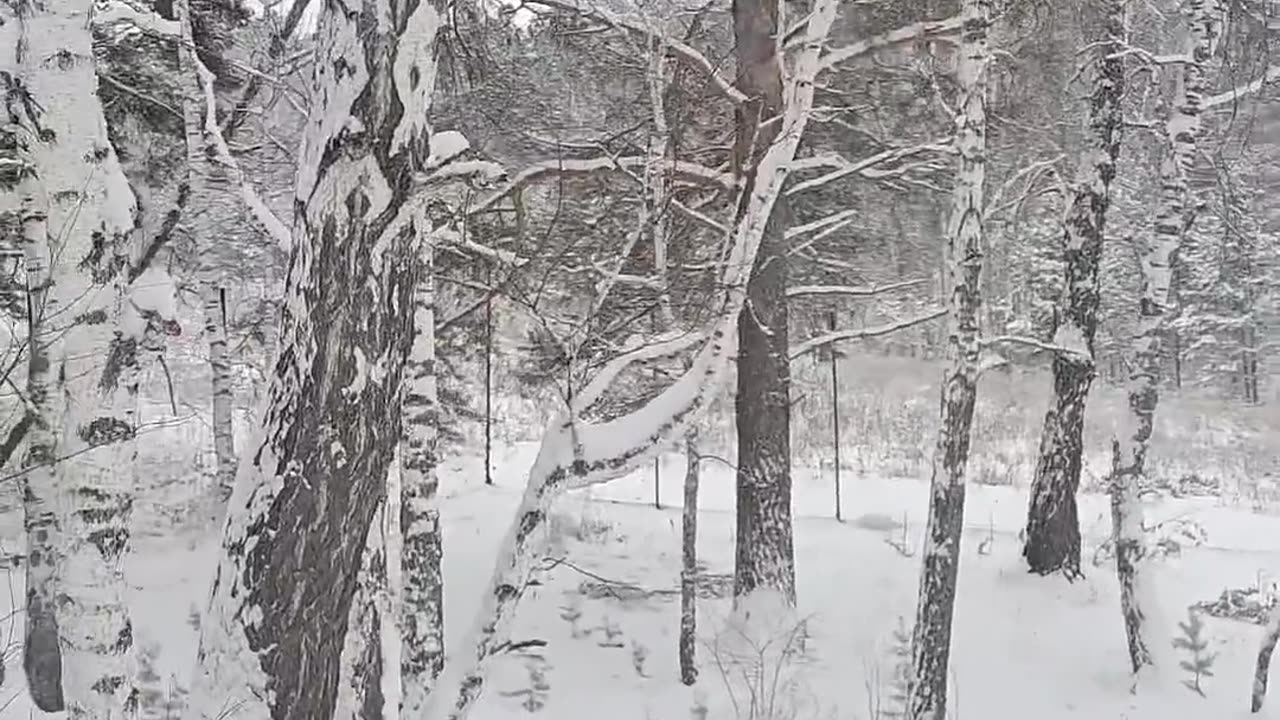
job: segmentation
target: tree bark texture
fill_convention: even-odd
[[[123,560],[128,550],[135,478],[138,367],[140,357],[157,351],[160,327],[151,300],[129,295],[129,283],[141,273],[132,260],[135,200],[111,146],[99,98],[90,27],[93,4],[85,0],[56,3],[23,3],[0,10],[7,15],[0,24],[1,70],[21,81],[24,91],[41,109],[35,140],[27,147],[48,199],[49,283],[43,303],[40,333],[49,340],[41,349],[49,361],[50,395],[61,400],[48,419],[57,434],[57,455],[66,459],[54,465],[51,477],[42,473],[29,480],[27,490],[47,497],[35,499],[63,509],[62,531],[56,538],[46,526],[36,531],[33,546],[58,545],[43,549],[54,564],[39,571],[33,599],[54,598],[61,657],[62,700],[68,719],[114,720],[131,716],[136,708],[133,628],[124,600]],[[51,655],[27,658],[27,666],[39,673],[56,673],[57,660]],[[49,691],[57,682],[52,677],[36,677],[32,682]],[[39,442],[49,451],[47,436]]]
[[[791,510],[790,443],[790,371],[787,303],[785,296],[788,280],[785,232],[785,199],[780,199],[768,218],[747,288],[747,301],[738,319],[739,345],[735,410],[738,442],[737,471],[737,508],[734,591],[735,600],[760,589],[778,591],[789,604],[795,603],[795,576]],[[754,167],[777,138],[784,106],[781,51],[779,47],[779,0],[735,0],[732,5],[737,65],[737,87],[751,100],[738,106],[735,162],[746,183],[745,198],[754,191]]]
[[[204,334],[208,346],[212,404],[212,429],[216,464],[215,485],[224,498],[229,496],[235,480],[236,466],[233,425],[234,387],[228,348],[224,300],[225,274],[238,266],[218,250],[234,240],[230,229],[244,224],[242,201],[219,156],[217,145],[219,138],[211,75],[198,58],[192,27],[192,5],[186,0],[176,0],[173,5],[181,27],[179,49],[183,96],[182,110],[187,160],[187,196],[181,228],[197,252],[199,292],[204,319]],[[206,29],[219,18],[201,18]]]
[[[1161,192],[1154,233],[1143,254],[1138,328],[1131,342],[1127,425],[1112,441],[1112,465],[1109,479],[1116,566],[1131,666],[1136,675],[1150,666],[1158,670],[1156,658],[1165,653],[1146,621],[1157,600],[1145,572],[1146,546],[1142,507],[1139,497],[1154,420],[1162,368],[1162,340],[1171,303],[1172,263],[1198,208],[1187,179],[1199,156],[1199,140],[1203,133],[1200,104],[1208,89],[1207,65],[1215,52],[1225,14],[1217,0],[1193,0],[1190,9],[1190,30],[1179,90],[1165,123],[1167,148],[1160,170]]]
[[[1124,35],[1124,7],[1115,0],[1090,0],[1085,6],[1086,40],[1092,50],[1094,69],[1089,100],[1089,128],[1086,147],[1080,161],[1075,191],[1064,221],[1064,261],[1066,293],[1058,313],[1058,335],[1069,334],[1068,342],[1081,342],[1086,354],[1056,355],[1053,364],[1053,400],[1043,425],[1039,457],[1033,481],[1024,552],[1030,571],[1043,575],[1060,571],[1069,579],[1080,577],[1080,534],[1076,496],[1080,481],[1086,401],[1096,370],[1095,347],[1100,299],[1100,267],[1106,219],[1122,134],[1122,99],[1124,92],[1124,66],[1120,53]]]
[[[295,219],[279,354],[273,370],[261,437],[237,474],[200,650],[200,664],[188,717],[209,720],[233,704],[247,720],[324,720],[334,713],[341,652],[368,534],[401,433],[401,398],[404,367],[412,339],[413,263],[418,239],[425,230],[420,197],[414,196],[414,172],[429,165],[429,136],[425,113],[436,75],[431,42],[441,19],[432,4],[408,0],[367,0],[348,11],[333,3],[322,6],[316,41],[328,54],[314,69],[314,111],[305,129],[296,185]]]
[[[979,326],[984,237],[983,221],[986,139],[986,66],[989,59],[988,40],[991,0],[961,0],[962,27],[957,74],[960,89],[954,144],[959,157],[948,233],[949,307],[947,354],[949,367],[943,376],[940,429],[934,455],[928,518],[912,650],[913,676],[907,706],[908,720],[945,720],[950,649],[961,545],[965,495],[965,480],[977,386],[980,349]]]
[[[698,559],[697,546],[697,527],[700,468],[699,437],[696,429],[690,429],[686,434],[686,471],[683,490],[682,525],[681,610],[678,643],[678,652],[681,682],[691,687],[697,680],[698,670],[696,660]]]

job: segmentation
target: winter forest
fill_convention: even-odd
[[[1024,720],[1193,720],[1280,716],[1266,692],[1280,624],[1280,66],[1280,2],[1250,0],[0,0],[0,720]]]

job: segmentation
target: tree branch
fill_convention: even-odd
[[[940,39],[952,35],[958,34],[961,28],[961,16],[957,15],[940,20],[918,22],[871,37],[841,48],[836,48],[825,54],[820,61],[820,70],[826,70],[841,62],[869,54],[878,50],[913,41],[926,38]]]
[[[855,297],[869,297],[905,288],[918,286],[925,283],[927,279],[914,279],[880,286],[862,287],[814,285],[794,286],[787,289],[786,297],[791,298],[806,296],[832,296]]]
[[[748,101],[746,95],[736,88],[731,80],[723,75],[707,57],[690,45],[647,26],[640,21],[620,17],[597,6],[589,9],[555,0],[526,0],[526,4],[543,6],[575,13],[595,19],[617,29],[626,31],[646,37],[658,39],[667,50],[704,74],[719,92],[734,103],[740,104]]]
[[[884,171],[877,171],[873,169],[877,165],[901,160],[914,155],[932,152],[945,153],[954,153],[954,148],[948,139],[931,143],[888,149],[854,162],[849,161],[839,156],[827,155],[816,156],[796,161],[791,168],[796,171],[826,167],[834,167],[838,169],[818,177],[796,183],[786,193],[787,197],[815,188],[856,173],[872,179],[901,174],[904,170]]]
[[[214,75],[193,52],[192,57],[195,63],[199,81],[204,93],[206,109],[204,125],[204,131],[214,146],[216,157],[209,160],[213,162],[219,162],[226,167],[234,182],[239,186],[241,198],[254,217],[282,250],[288,252],[292,244],[292,234],[288,226],[275,216],[258,195],[256,191],[242,173],[235,159],[231,154],[221,130],[216,121],[216,99],[213,86]]]
[[[948,311],[944,308],[939,308],[922,315],[906,320],[875,327],[836,331],[822,335],[800,343],[792,347],[789,352],[789,359],[794,360],[812,351],[824,346],[841,341],[882,336],[889,334],[945,316]]]
[[[504,185],[481,200],[467,211],[469,215],[479,214],[489,210],[511,193],[544,176],[558,174],[588,174],[602,172],[624,171],[638,167],[642,168],[650,159],[643,156],[603,157],[584,159],[558,159],[535,164],[517,173]],[[736,188],[736,180],[732,175],[695,163],[677,160],[664,164],[673,174],[703,184],[717,185],[727,189]]]

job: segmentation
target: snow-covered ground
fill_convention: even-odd
[[[670,455],[662,463],[661,509],[654,508],[653,469],[562,500],[552,518],[553,550],[546,571],[520,607],[515,640],[545,640],[531,655],[507,655],[493,671],[475,720],[526,718],[536,704],[538,716],[563,720],[673,720],[702,717],[737,720],[730,693],[746,708],[748,663],[735,664],[727,649],[727,599],[701,601],[700,683],[692,690],[679,685],[676,654],[682,456]],[[1260,626],[1210,618],[1206,624],[1216,661],[1202,698],[1179,685],[1180,672],[1160,691],[1131,696],[1117,590],[1109,562],[1097,567],[1088,562],[1109,528],[1105,497],[1081,497],[1087,578],[1074,584],[1026,575],[1021,564],[1017,533],[1025,518],[1025,489],[974,485],[970,487],[954,643],[953,717],[985,720],[1142,718],[1227,720],[1245,716]],[[893,629],[913,615],[926,494],[924,479],[881,479],[845,474],[843,524],[834,520],[832,477],[798,468],[794,500],[799,603],[808,629],[804,649],[784,667],[776,694],[788,720],[874,720],[872,706],[888,703]],[[140,647],[156,649],[154,688],[165,695],[186,676],[194,659],[193,613],[202,606],[213,562],[216,528],[141,536],[129,570]],[[1164,501],[1149,519],[1194,518],[1207,530],[1207,542],[1160,563],[1156,576],[1170,633],[1190,602],[1216,599],[1223,589],[1253,586],[1261,574],[1280,574],[1280,519],[1212,499]],[[447,639],[452,648],[467,629],[536,448],[521,444],[504,451],[494,487],[484,487],[479,462],[465,457],[443,467]],[[704,468],[698,548],[711,576],[732,573],[733,475],[723,464],[709,460]],[[0,720],[41,717],[27,706],[18,650],[22,626],[12,609],[23,596],[20,569],[9,572],[0,591],[7,676],[0,694]],[[6,522],[3,551],[21,547],[15,517]],[[1256,717],[1280,717],[1271,707]]]

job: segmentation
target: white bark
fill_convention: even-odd
[[[461,719],[467,715],[483,688],[485,667],[508,635],[514,610],[533,568],[538,540],[550,501],[567,487],[583,487],[620,477],[647,463],[666,446],[678,440],[709,403],[737,349],[735,326],[744,301],[746,282],[771,212],[780,194],[809,117],[820,50],[836,17],[836,0],[819,0],[809,21],[808,32],[786,89],[786,108],[778,141],[767,150],[758,165],[754,192],[745,201],[746,211],[735,227],[729,256],[722,279],[723,305],[690,368],[672,386],[644,406],[622,418],[596,425],[579,422],[571,429],[563,416],[546,433],[531,471],[521,506],[500,550],[494,572],[462,651],[450,657],[425,716],[427,720]]]
[[[98,95],[89,28],[92,2],[76,0],[51,4],[22,4],[19,17],[3,24],[4,67],[20,78],[43,109],[44,141],[31,145],[31,156],[51,200],[48,219],[54,259],[46,304],[59,307],[57,319],[45,314],[57,339],[46,347],[62,400],[60,453],[71,458],[56,465],[54,482],[59,506],[70,509],[64,520],[65,551],[54,582],[65,600],[58,605],[57,618],[63,645],[63,685],[68,718],[115,719],[129,717],[135,705],[132,627],[124,601],[122,560],[127,551],[134,482],[133,471],[138,355],[156,349],[152,295],[127,298],[134,200],[110,143]]]
[[[986,164],[986,73],[990,55],[988,36],[991,14],[991,0],[961,0],[962,33],[957,72],[960,95],[956,108],[956,148],[959,158],[949,221],[947,257],[950,289],[947,353],[949,365],[943,377],[940,427],[934,452],[930,499],[912,649],[913,676],[906,710],[908,720],[945,720],[947,713],[947,687],[965,502],[965,477],[976,396],[981,347],[979,331],[983,261]]]
[[[213,161],[217,147],[216,105],[208,72],[196,57],[188,0],[178,0],[173,4],[180,31],[179,54],[183,93],[182,111],[186,141],[187,193],[183,225],[197,251],[199,290],[204,317],[204,334],[208,345],[212,403],[212,426],[216,467],[215,483],[224,500],[229,495],[234,482],[236,467],[233,426],[234,396],[222,293],[224,278],[214,262],[211,245],[227,241],[221,237],[215,237],[219,224],[231,218],[218,217],[218,210],[225,207],[218,195],[228,192],[229,182],[219,163]]]
[[[1142,506],[1138,497],[1156,410],[1161,372],[1161,339],[1171,301],[1172,261],[1197,211],[1187,177],[1198,158],[1200,137],[1203,133],[1202,104],[1208,85],[1207,73],[1221,36],[1226,11],[1218,0],[1192,0],[1188,46],[1171,112],[1165,123],[1168,147],[1160,169],[1161,193],[1153,237],[1144,254],[1138,330],[1132,340],[1129,389],[1129,411],[1124,428],[1112,439],[1111,499],[1116,566],[1121,588],[1121,602],[1132,669],[1139,678],[1163,672],[1171,661],[1158,606],[1158,599],[1145,572],[1146,558]]]
[[[48,224],[48,201],[42,185],[34,175],[18,186],[29,309],[27,399],[32,420],[22,482],[25,535],[27,539],[25,627],[23,651],[24,669],[32,702],[44,712],[62,711],[61,656],[56,614],[56,570],[64,547],[54,464],[58,456],[56,381],[49,353],[58,340],[48,319],[57,315],[57,296],[49,294],[51,263]],[[25,172],[35,170],[19,157]],[[35,137],[27,137],[26,142],[39,142]]]

